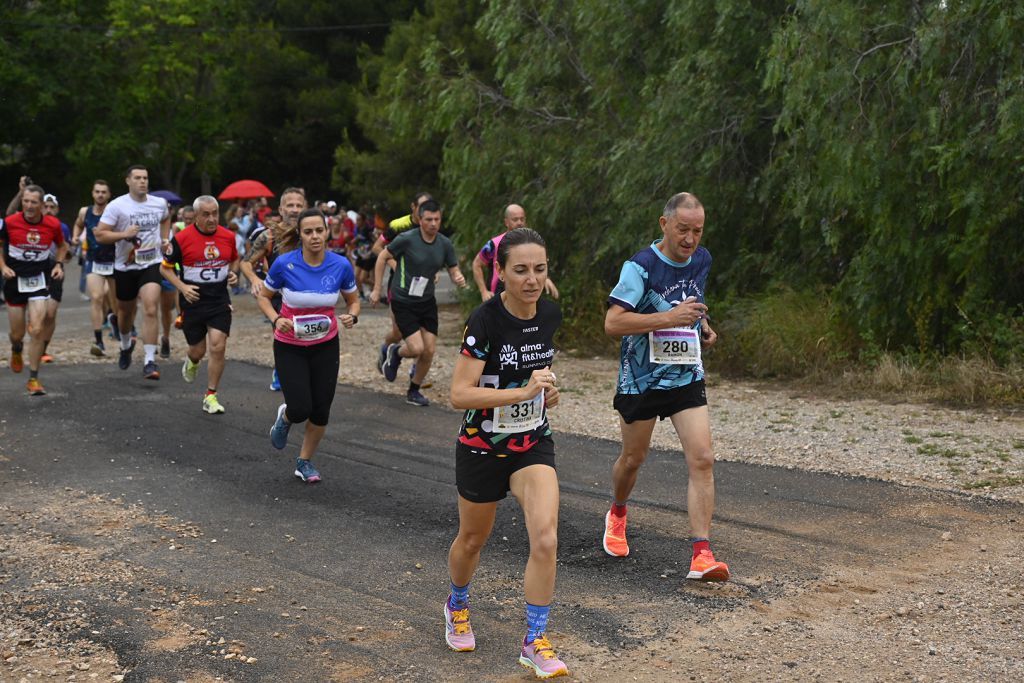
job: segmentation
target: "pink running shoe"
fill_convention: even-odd
[[[460,610],[451,611],[448,599],[445,603],[445,621],[446,625],[445,638],[447,644],[453,650],[461,652],[473,651],[475,647],[475,638],[470,624],[468,607]]]
[[[522,666],[533,670],[537,678],[544,679],[570,675],[567,666],[556,655],[548,639],[543,635],[530,643],[523,646],[519,661]]]

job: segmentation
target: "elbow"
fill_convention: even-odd
[[[467,403],[466,398],[461,390],[453,386],[450,391],[449,399],[453,408],[460,410],[466,410],[472,407]]]

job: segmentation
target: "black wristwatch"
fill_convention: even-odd
[[[358,323],[358,316],[354,314],[350,314],[353,320],[352,319],[352,324],[354,325]]]

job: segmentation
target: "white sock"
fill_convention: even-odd
[[[130,332],[121,335],[120,344],[120,348],[123,350],[129,350],[132,345],[132,338]]]
[[[158,345],[154,344],[144,344],[145,357],[144,362],[145,363],[155,362],[155,359],[158,348]]]

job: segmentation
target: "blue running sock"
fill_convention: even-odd
[[[464,609],[468,606],[469,590],[469,583],[461,587],[457,586],[453,583],[450,583],[451,594],[449,600],[449,608],[454,611]]]
[[[550,605],[540,606],[531,604],[526,602],[526,614],[528,631],[523,644],[528,644],[545,634],[546,630],[550,611]]]

